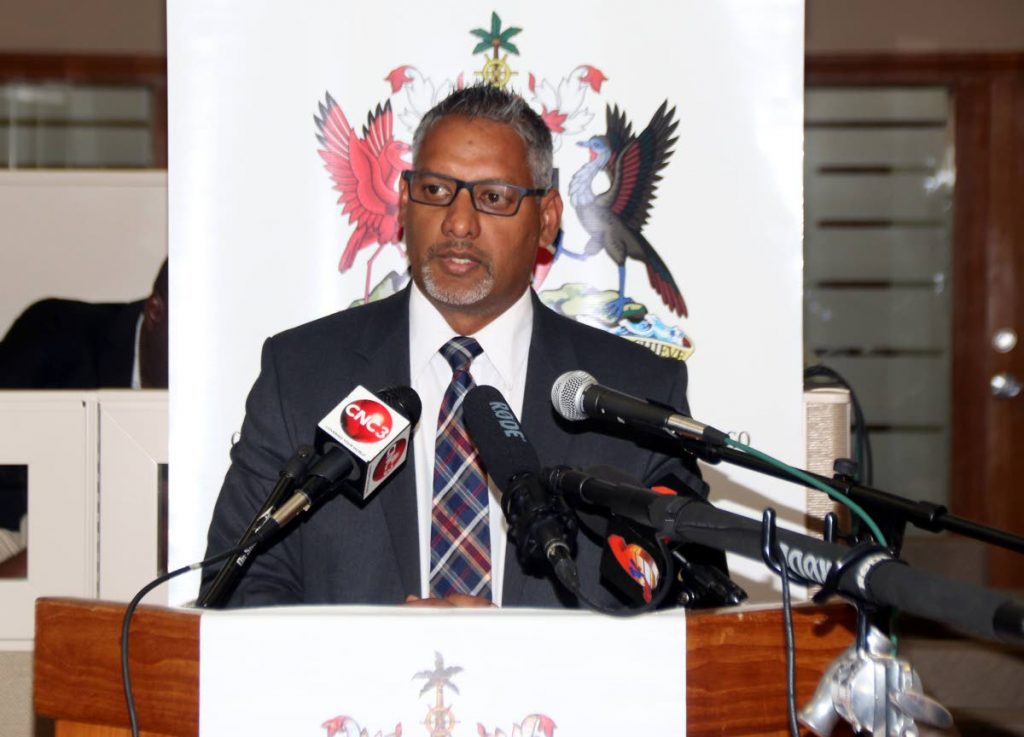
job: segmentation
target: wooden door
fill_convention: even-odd
[[[1021,290],[1024,285],[1024,66],[1019,64],[966,80],[958,85],[956,110],[964,162],[958,162],[957,205],[964,213],[957,223],[957,276],[963,283],[955,329],[958,362],[954,361],[955,443],[962,447],[954,459],[953,511],[1024,536],[1024,394],[1012,395],[1012,382],[1024,380],[1024,301]],[[1024,589],[1024,556],[994,547],[989,554],[989,584],[998,587]],[[999,396],[993,392],[992,380],[1000,375],[1009,384]]]

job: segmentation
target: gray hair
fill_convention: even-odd
[[[444,117],[457,115],[472,118],[480,118],[511,126],[527,146],[527,161],[534,187],[547,189],[552,186],[553,168],[553,145],[550,131],[542,119],[523,98],[512,92],[483,82],[453,92],[424,115],[415,131],[412,147],[412,158],[416,162],[423,142],[430,130]]]

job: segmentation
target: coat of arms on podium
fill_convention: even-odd
[[[464,670],[458,666],[446,666],[442,654],[436,651],[433,669],[420,671],[414,674],[413,680],[426,680],[419,693],[420,697],[432,697],[422,722],[423,732],[417,731],[413,734],[424,734],[428,737],[456,737],[470,734],[465,730],[458,730],[459,725],[464,722],[457,717],[454,703],[446,700],[447,692],[458,695],[459,690],[453,678]],[[553,737],[556,726],[553,720],[545,714],[533,713],[511,726],[508,732],[497,726],[492,732],[483,722],[476,722],[476,736],[481,737]],[[323,722],[321,726],[326,730],[326,737],[403,737],[403,723],[396,724],[392,731],[386,733],[381,730],[374,732],[361,726],[352,716],[339,715]]]

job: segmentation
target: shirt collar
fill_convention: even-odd
[[[533,306],[531,290],[527,289],[513,305],[498,317],[472,336],[477,340],[491,364],[506,383],[512,386],[517,375],[524,370],[529,351],[533,322]],[[438,310],[421,292],[415,282],[411,282],[411,291],[409,303],[410,347],[410,368],[412,377],[422,373],[443,344],[457,335]]]

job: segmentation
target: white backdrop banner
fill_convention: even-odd
[[[539,253],[534,285],[548,306],[689,363],[691,409],[698,418],[747,437],[754,446],[794,464],[803,465],[801,303],[803,1],[799,0],[686,0],[675,2],[508,3],[485,7],[474,1],[355,3],[328,0],[288,4],[259,0],[172,0],[168,4],[170,136],[169,219],[175,318],[172,325],[170,563],[183,564],[202,557],[211,509],[226,469],[231,439],[241,425],[246,392],[258,373],[260,345],[269,334],[402,287],[409,279],[393,213],[399,172],[408,166],[412,133],[422,114],[452,89],[484,79],[516,89],[538,110],[554,133],[559,184],[566,206],[559,248]],[[738,470],[708,469],[715,500],[754,510],[772,502],[787,527],[802,523],[803,490]],[[626,259],[607,245],[600,223],[612,220],[638,244]],[[746,582],[769,579],[759,564],[735,566]],[[173,590],[181,601],[194,595],[194,578]]]
[[[628,620],[583,613],[518,610],[415,610],[396,608],[346,608],[342,616],[336,608],[291,608],[207,613],[201,619],[200,737],[240,734],[253,737],[289,735],[319,737],[411,737],[422,735],[465,737],[565,737],[619,734],[686,735],[686,624],[681,610]]]

